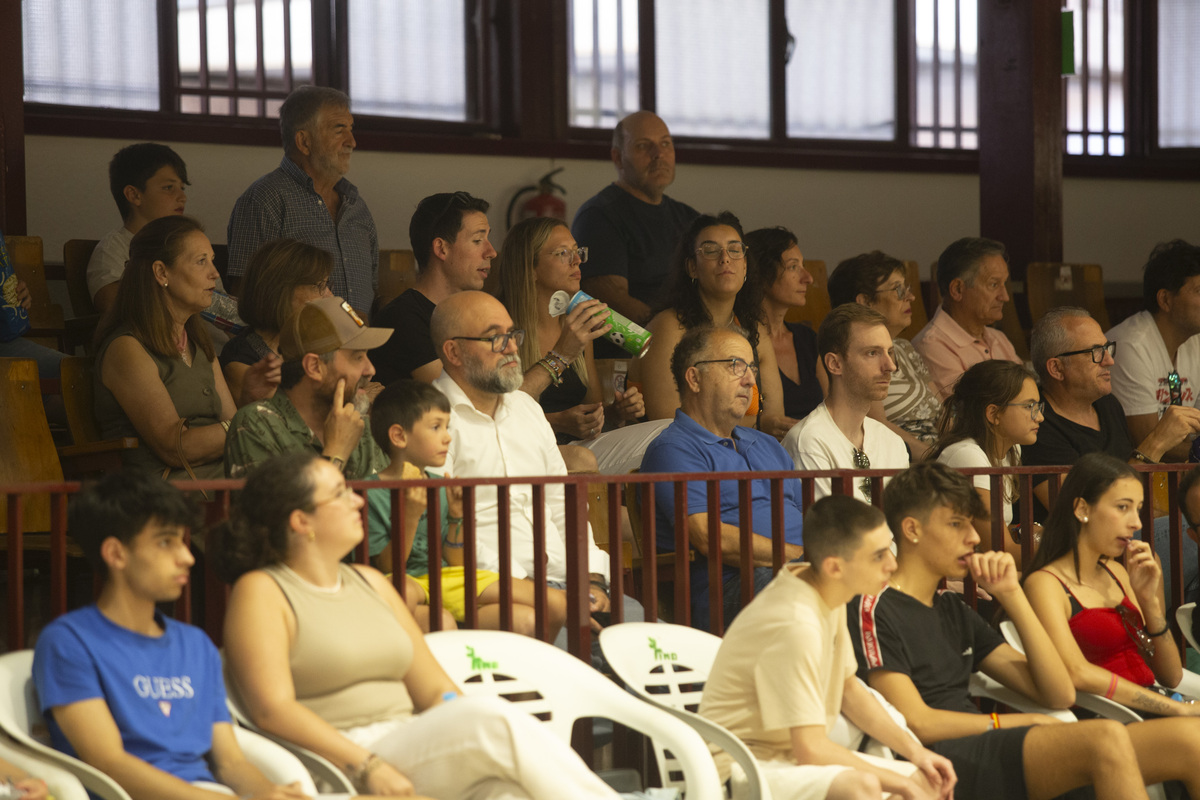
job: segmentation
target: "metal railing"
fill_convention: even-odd
[[[704,482],[707,490],[708,552],[720,552],[720,483],[738,481],[741,597],[743,605],[753,597],[751,481],[767,481],[770,488],[772,567],[776,572],[785,562],[783,528],[784,481],[800,480],[803,508],[812,505],[816,478],[830,478],[833,494],[851,494],[856,481],[870,479],[875,505],[881,505],[883,480],[897,470],[856,470],[600,475],[473,479],[350,482],[357,492],[373,489],[392,491],[392,541],[404,516],[407,488],[426,487],[428,519],[441,519],[439,489],[449,486],[463,487],[466,627],[478,625],[475,571],[478,561],[474,497],[479,487],[496,487],[499,512],[495,547],[499,554],[502,629],[512,630],[512,522],[508,499],[512,486],[532,486],[533,567],[530,577],[535,587],[535,631],[539,638],[548,639],[545,487],[557,484],[564,486],[568,650],[585,658],[591,649],[587,526],[589,489],[606,487],[607,530],[595,531],[597,541],[608,541],[611,597],[630,595],[642,601],[648,620],[656,619],[661,593],[666,587],[675,609],[673,621],[684,625],[690,622],[690,580],[693,561],[673,554],[689,552],[687,483]],[[78,482],[0,485],[0,495],[7,499],[6,647],[11,650],[28,646],[26,557],[31,546],[48,551],[50,617],[68,611],[68,539],[66,506]],[[1171,596],[1166,599],[1171,611],[1184,602],[1182,530],[1178,491],[1179,475],[1193,464],[1138,466],[1147,499],[1142,511],[1143,537],[1154,545],[1155,488],[1169,515]],[[1001,549],[1005,540],[1002,480],[1014,475],[1022,501],[1016,521],[1025,532],[1031,530],[1034,515],[1032,486],[1038,475],[1049,475],[1049,498],[1052,506],[1068,467],[963,468],[963,475],[989,475],[993,548]],[[201,625],[220,645],[227,589],[211,569],[203,569],[202,602],[197,604],[191,583],[175,606],[175,617]],[[205,527],[227,518],[233,493],[241,487],[241,481],[178,482],[187,491],[205,490],[209,498],[201,503]],[[660,547],[656,535],[655,483],[674,483],[673,547]],[[722,634],[722,561],[707,560],[712,632]],[[621,519],[626,492],[635,491],[641,500],[632,527],[637,533],[628,553],[623,543]],[[44,502],[49,497],[49,532],[25,531],[24,514],[28,502]],[[430,625],[439,629],[443,604],[440,570],[429,573]],[[405,554],[396,546],[392,550],[392,581],[403,596],[405,592]],[[441,564],[443,546],[439,536],[428,537],[428,563]],[[1024,563],[1032,558],[1032,536],[1021,537]],[[612,623],[624,621],[622,602],[612,602]],[[356,556],[365,562],[368,547],[365,535]],[[965,594],[973,603],[974,588],[968,576]],[[193,620],[195,606],[203,604],[203,618]],[[364,532],[369,526],[363,505]]]

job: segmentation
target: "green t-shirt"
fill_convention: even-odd
[[[391,490],[383,489],[369,489],[367,493],[369,517],[369,551],[372,558],[382,552],[391,539],[392,515]],[[405,566],[407,574],[414,577],[425,576],[428,572],[428,553],[427,514],[423,513],[416,527],[412,548]],[[449,528],[448,499],[443,487],[439,492],[439,498],[442,536],[444,542],[446,532]],[[377,474],[369,479],[380,480]],[[428,477],[441,477],[434,474]]]

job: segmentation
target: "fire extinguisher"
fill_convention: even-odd
[[[552,178],[565,168],[559,167],[541,177],[536,184],[523,187],[515,193],[508,207],[506,217],[507,226],[510,230],[516,221],[537,217],[553,217],[566,220],[566,203],[562,196],[566,194],[565,188],[553,182]],[[521,202],[522,197],[535,191],[535,195]],[[516,211],[518,216],[513,218]]]

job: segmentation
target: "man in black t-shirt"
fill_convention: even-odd
[[[419,273],[416,283],[378,312],[372,322],[380,326],[393,328],[395,332],[385,345],[370,352],[369,357],[377,369],[376,380],[386,385],[403,378],[432,382],[441,372],[442,366],[430,336],[430,322],[435,306],[450,295],[465,290],[481,290],[496,252],[489,240],[488,202],[461,191],[431,195],[420,202],[410,222],[410,239]]]
[[[1066,724],[1043,714],[981,714],[969,699],[968,680],[977,670],[1045,707],[1067,708],[1074,702],[1075,692],[1071,677],[1023,593],[1012,556],[1001,551],[974,552],[980,541],[971,521],[985,513],[970,480],[942,463],[922,462],[895,476],[884,492],[884,511],[898,546],[898,568],[881,594],[863,597],[848,604],[849,626],[862,677],[902,713],[909,727],[926,747],[952,760],[958,779],[955,795],[980,800],[1056,797],[1081,787],[1094,786],[1096,798],[1143,798],[1147,797],[1132,742],[1124,726],[1106,719]],[[1020,633],[1028,656],[1011,647],[953,592],[937,593],[942,579],[961,580],[968,573],[999,602]]]
[[[642,326],[647,323],[667,277],[671,257],[684,231],[698,215],[696,210],[663,194],[675,178],[675,157],[673,140],[665,123],[650,111],[637,111],[621,120],[614,130],[611,154],[619,178],[580,207],[570,228],[579,245],[589,247],[589,259],[582,267],[581,289]],[[600,339],[595,343],[597,357],[628,357],[627,353]]]

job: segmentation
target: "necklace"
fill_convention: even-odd
[[[186,329],[182,329],[180,338],[177,340],[176,345],[181,358],[187,366],[191,366],[191,361],[188,343],[188,338]]]

